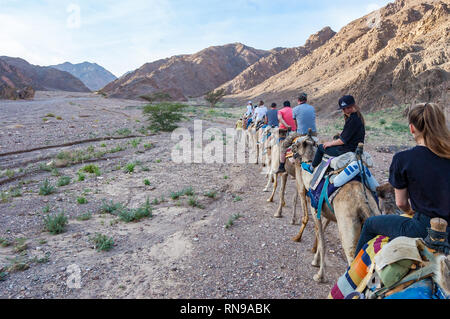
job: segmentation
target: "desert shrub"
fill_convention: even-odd
[[[115,203],[111,200],[108,204],[106,201],[103,201],[100,211],[102,212],[100,213],[116,214],[116,212],[122,209],[123,209],[123,207],[122,203]]]
[[[80,172],[77,172],[78,179],[76,180],[80,181],[84,181],[86,176],[84,176],[86,175]]]
[[[14,252],[19,253],[25,251],[27,248],[28,250],[28,245],[26,241],[28,239],[24,238],[16,238],[15,241],[13,248]]]
[[[55,215],[48,215],[44,217],[44,221],[45,229],[49,232],[54,235],[58,234],[63,233],[68,222],[68,220],[67,216],[65,216],[64,212],[60,212],[59,214]]]
[[[114,244],[114,242],[113,238],[99,233],[98,233],[93,237],[91,239],[95,245],[95,249],[98,251],[108,251],[113,248]]]
[[[7,247],[11,245],[11,241],[8,241],[10,240],[4,238],[0,238],[0,246],[3,247]]]
[[[205,197],[206,196],[210,198],[215,198],[217,194],[217,191],[209,191],[205,193]]]
[[[65,186],[69,184],[70,184],[71,180],[72,179],[68,176],[63,176],[59,178],[57,184],[58,187]]]
[[[41,185],[39,191],[39,195],[41,195],[46,196],[51,194],[55,191],[55,187],[51,185],[47,178],[45,179],[43,183]]]
[[[87,200],[85,197],[79,196],[81,197],[77,197],[77,203],[80,204],[87,204],[88,201]]]
[[[149,186],[151,184],[149,180],[148,179],[144,179],[143,183],[144,181],[144,185]]]
[[[228,221],[225,225],[225,229],[226,227],[227,229],[231,227],[234,223],[234,221],[235,221],[243,216],[239,214],[241,213],[237,213],[235,214],[234,214],[230,217]]]
[[[191,196],[193,196],[195,193],[192,187],[193,186],[190,186],[186,188],[182,191],[184,195]]]
[[[219,90],[207,92],[205,95],[205,100],[210,103],[210,106],[213,107],[225,96],[225,89],[219,89]]]
[[[92,213],[88,212],[87,213],[83,213],[83,214],[77,217],[77,220],[81,221],[85,221],[91,219],[92,217]]]
[[[134,171],[135,165],[137,164],[133,163],[129,163],[125,166],[124,171],[126,173],[133,173]]]
[[[115,134],[116,133],[118,135],[127,136],[131,134],[132,133],[130,129],[128,128],[123,128],[116,130]]]
[[[155,92],[151,94],[149,94],[138,96],[141,98],[149,102],[162,101],[168,101],[172,98],[170,94],[165,92]]]
[[[182,113],[186,105],[178,103],[172,103],[162,102],[164,103],[146,105],[143,109],[143,114],[148,117],[148,120],[150,124],[149,128],[155,132],[161,131],[168,132],[174,131],[173,130],[178,127],[176,123],[186,118]]]
[[[188,205],[194,207],[202,208],[203,210],[204,206],[202,205],[201,205],[196,196],[190,196],[188,200]]]
[[[151,206],[148,199],[147,199],[144,205],[136,209],[122,208],[124,209],[120,210],[117,216],[123,221],[127,222],[138,221],[143,218],[148,217],[152,217],[152,211]]]
[[[17,256],[13,258],[6,258],[7,261],[9,261],[9,265],[6,270],[11,273],[13,272],[24,271],[28,269],[30,267],[26,259],[21,256]]]
[[[97,176],[101,175],[100,170],[98,166],[94,164],[89,164],[85,166],[80,170],[87,173],[94,174]]]
[[[142,140],[141,138],[137,138],[137,139],[130,140],[132,141],[130,142],[133,147],[134,148],[135,148],[140,144]]]
[[[11,191],[11,197],[21,197],[22,195],[22,193],[20,187],[15,187],[17,188],[13,188]]]

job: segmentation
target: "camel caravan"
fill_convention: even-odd
[[[389,182],[380,186],[370,170],[374,165],[371,155],[364,150],[365,121],[352,95],[344,95],[337,103],[344,116],[344,130],[330,141],[320,144],[315,123],[315,108],[307,103],[307,93],[302,93],[298,98],[298,105],[292,109],[288,100],[280,110],[274,102],[268,110],[261,100],[255,108],[249,100],[246,113],[241,118],[243,136],[248,144],[249,157],[255,158],[266,179],[263,191],[271,193],[266,202],[273,202],[279,188],[279,201],[273,217],[280,218],[285,204],[286,183],[290,180],[294,182],[297,190],[293,197],[291,225],[300,224],[300,230],[291,240],[299,243],[311,215],[314,221],[315,239],[311,264],[319,269],[312,279],[320,283],[326,281],[326,227],[331,222],[336,222],[342,247],[348,263],[348,268],[333,287],[328,297],[334,299],[448,299],[450,295],[450,246],[448,241],[450,208],[450,133],[446,125],[445,114],[439,105],[432,103],[417,104],[409,110],[408,116],[410,131],[418,145],[414,148],[395,154],[389,172]],[[300,221],[297,205],[298,197],[303,215]]]

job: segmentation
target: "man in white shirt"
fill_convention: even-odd
[[[253,121],[257,124],[259,122],[264,120],[267,113],[267,109],[265,106],[263,101],[261,101],[260,100],[259,105],[255,110],[253,117]]]
[[[247,105],[247,112],[245,114],[246,117],[250,117],[252,115],[253,111],[252,101],[249,101]]]

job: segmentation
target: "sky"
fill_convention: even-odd
[[[132,0],[125,1],[109,0],[88,1],[84,0],[0,0],[0,55],[20,57],[35,65],[52,65],[68,61],[72,63],[94,62],[104,67],[118,77],[141,66],[145,63],[180,54],[192,54],[210,46],[239,42],[258,49],[268,50],[278,47],[294,47],[302,45],[310,35],[329,25],[336,32],[350,22],[384,6],[391,1],[385,0],[230,0]]]

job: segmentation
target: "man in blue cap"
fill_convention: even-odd
[[[338,100],[339,108],[343,111],[345,122],[345,124],[342,132],[337,139],[319,145],[312,163],[310,168],[310,172],[321,163],[323,155],[326,154],[335,157],[348,152],[355,152],[359,142],[364,143],[365,133],[365,121],[355,102],[354,97],[350,95],[345,95]]]

